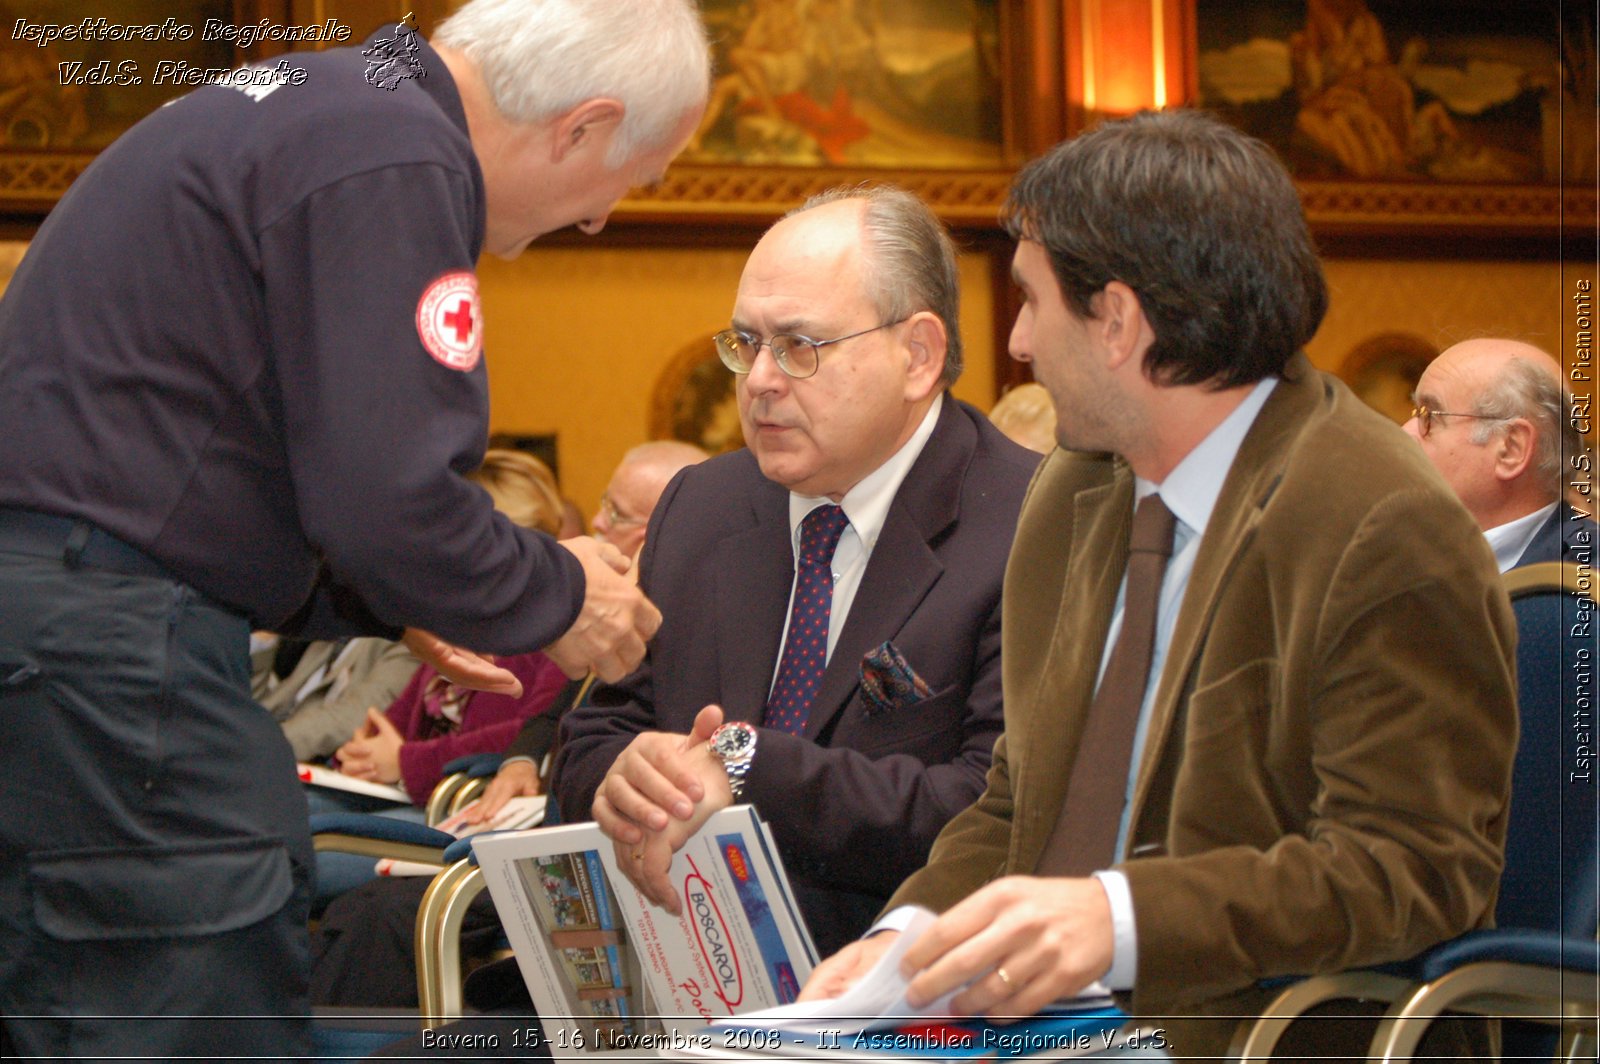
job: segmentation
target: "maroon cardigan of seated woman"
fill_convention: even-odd
[[[526,720],[547,711],[566,682],[563,672],[545,655],[537,652],[497,658],[497,663],[515,674],[523,686],[523,695],[516,697],[479,691],[465,692],[461,705],[459,725],[437,715],[438,691],[429,687],[438,674],[430,665],[422,665],[402,692],[386,711],[386,716],[406,740],[400,751],[401,784],[418,807],[424,805],[443,774],[443,767],[452,760],[469,754],[501,752],[511,743]]]

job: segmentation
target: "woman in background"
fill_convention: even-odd
[[[336,752],[334,765],[340,773],[359,780],[399,785],[412,800],[409,805],[326,787],[310,786],[307,791],[310,813],[363,812],[422,822],[423,808],[447,763],[466,754],[500,752],[511,742],[526,720],[548,710],[567,680],[562,672],[545,654],[537,652],[495,659],[521,681],[524,693],[517,697],[459,688],[427,665],[420,666],[403,691],[383,713],[371,706],[363,723]],[[497,509],[517,525],[553,534],[561,527],[563,504],[550,471],[540,460],[520,451],[490,449],[479,469],[467,477],[489,493]],[[318,854],[317,906],[373,876],[372,858],[324,852]]]

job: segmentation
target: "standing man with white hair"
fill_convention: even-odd
[[[462,475],[481,461],[488,429],[476,263],[481,251],[512,258],[540,235],[571,225],[594,234],[629,187],[657,180],[700,120],[710,76],[705,34],[691,0],[580,4],[567,0],[476,0],[440,27],[435,48],[404,26],[384,28],[362,48],[289,56],[280,66],[198,89],[153,113],[100,155],[45,221],[0,305],[0,419],[17,445],[0,449],[0,697],[8,738],[0,794],[0,999],[7,1050],[27,1056],[290,1057],[306,1053],[310,844],[302,795],[281,730],[249,697],[248,632],[257,626],[316,638],[399,634],[443,671],[492,689],[516,688],[516,680],[467,650],[512,654],[543,648],[570,672],[619,677],[639,662],[660,615],[633,585],[620,552],[588,538],[562,542],[510,525]]]
[[[1593,552],[1596,542],[1594,521],[1563,501],[1563,480],[1570,463],[1583,461],[1584,443],[1568,415],[1573,403],[1562,382],[1562,371],[1555,359],[1535,346],[1509,339],[1483,338],[1461,342],[1443,351],[1423,372],[1414,396],[1416,405],[1406,427],[1485,533],[1501,571],[1540,562],[1567,560],[1576,551]]]

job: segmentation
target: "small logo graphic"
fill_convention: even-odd
[[[684,917],[694,930],[697,948],[714,981],[711,993],[732,1013],[741,1005],[744,994],[742,967],[738,954],[728,930],[729,925],[713,895],[711,883],[700,874],[693,859],[689,858],[688,863],[693,873],[684,880],[684,894],[688,909]]]
[[[418,58],[420,47],[412,13],[408,13],[396,26],[395,34],[391,37],[380,37],[361,51],[368,63],[363,77],[370,84],[393,92],[404,79],[426,77],[426,71]]]
[[[744,854],[737,843],[727,843],[724,848],[724,860],[730,871],[739,882],[746,882],[751,878]]]
[[[453,271],[436,278],[423,292],[416,309],[416,326],[420,340],[431,356],[444,366],[465,372],[475,368],[481,354],[481,316],[477,279],[471,271]]]

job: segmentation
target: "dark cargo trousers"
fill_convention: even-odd
[[[311,858],[305,803],[281,729],[248,695],[248,624],[97,531],[75,566],[63,561],[62,546],[0,510],[0,1007],[10,1052],[29,1057],[294,1057],[307,1052],[309,1032],[307,915]]]

